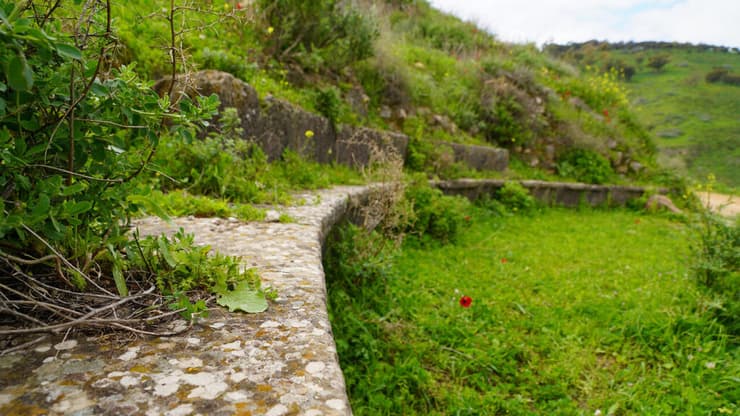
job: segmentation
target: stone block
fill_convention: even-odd
[[[395,154],[404,161],[407,153],[409,138],[403,134],[392,132],[375,130],[370,128],[347,126],[342,126],[338,134],[335,148],[336,160],[339,163],[355,167],[363,167],[368,165],[373,159],[375,154]]]
[[[468,145],[453,143],[443,143],[453,149],[455,162],[461,162],[473,169],[481,171],[487,170],[490,171],[503,171],[508,168],[509,158],[509,152],[505,149],[484,146]]]
[[[294,151],[308,159],[323,163],[327,163],[331,160],[336,137],[333,128],[327,119],[319,115],[304,110],[288,102],[273,98],[266,98],[264,102],[264,107],[255,139],[267,154],[269,160],[275,160],[280,158],[286,149]]]

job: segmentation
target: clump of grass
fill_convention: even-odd
[[[548,209],[530,216],[502,216],[481,208],[471,217],[472,227],[453,244],[421,248],[408,244],[381,273],[381,281],[358,279],[350,282],[327,266],[332,324],[355,415],[436,414],[701,414],[737,412],[740,396],[736,376],[740,370],[736,346],[710,313],[697,307],[703,297],[695,286],[688,265],[688,228],[664,218],[627,211],[613,211]],[[360,277],[369,269],[344,265]],[[335,259],[353,246],[336,246]]]

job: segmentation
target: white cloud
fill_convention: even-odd
[[[607,39],[613,41],[673,41],[711,44],[740,47],[740,0],[586,0],[517,1],[509,0],[430,0],[431,4],[438,8],[455,14],[465,19],[473,21],[507,41],[544,43],[548,41],[562,43],[595,39]]]

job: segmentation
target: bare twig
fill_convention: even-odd
[[[35,237],[50,250],[66,265],[79,274],[87,281],[104,293],[108,294],[112,297],[116,297],[114,294],[98,285],[94,280],[89,278],[85,273],[80,270],[68,260],[44,239],[28,226],[24,224],[21,225],[24,229]]]
[[[145,292],[139,294],[127,297],[99,308],[94,309],[88,313],[76,319],[63,323],[29,328],[5,330],[0,330],[0,336],[44,332],[56,332],[65,329],[86,324],[92,324],[104,322],[111,323],[117,320],[96,320],[91,318],[103,312],[122,305],[135,299],[143,297],[150,294],[154,291],[155,287],[153,286]]]
[[[21,350],[36,344],[44,340],[49,336],[47,335],[43,335],[35,339],[24,343],[17,346],[0,351],[0,356]]]

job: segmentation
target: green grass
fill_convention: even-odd
[[[498,216],[481,209],[473,210],[470,226],[454,245],[420,247],[410,239],[389,265],[377,259],[355,265],[356,278],[332,275],[339,245],[331,245],[327,266],[330,310],[340,358],[354,411],[357,415],[405,414],[456,415],[532,414],[593,415],[598,408],[604,415],[651,414],[730,414],[740,412],[740,365],[737,348],[706,312],[708,301],[689,276],[689,227],[665,218],[624,211],[550,209],[527,216]],[[463,295],[473,298],[472,307],[463,309],[458,302]]]

